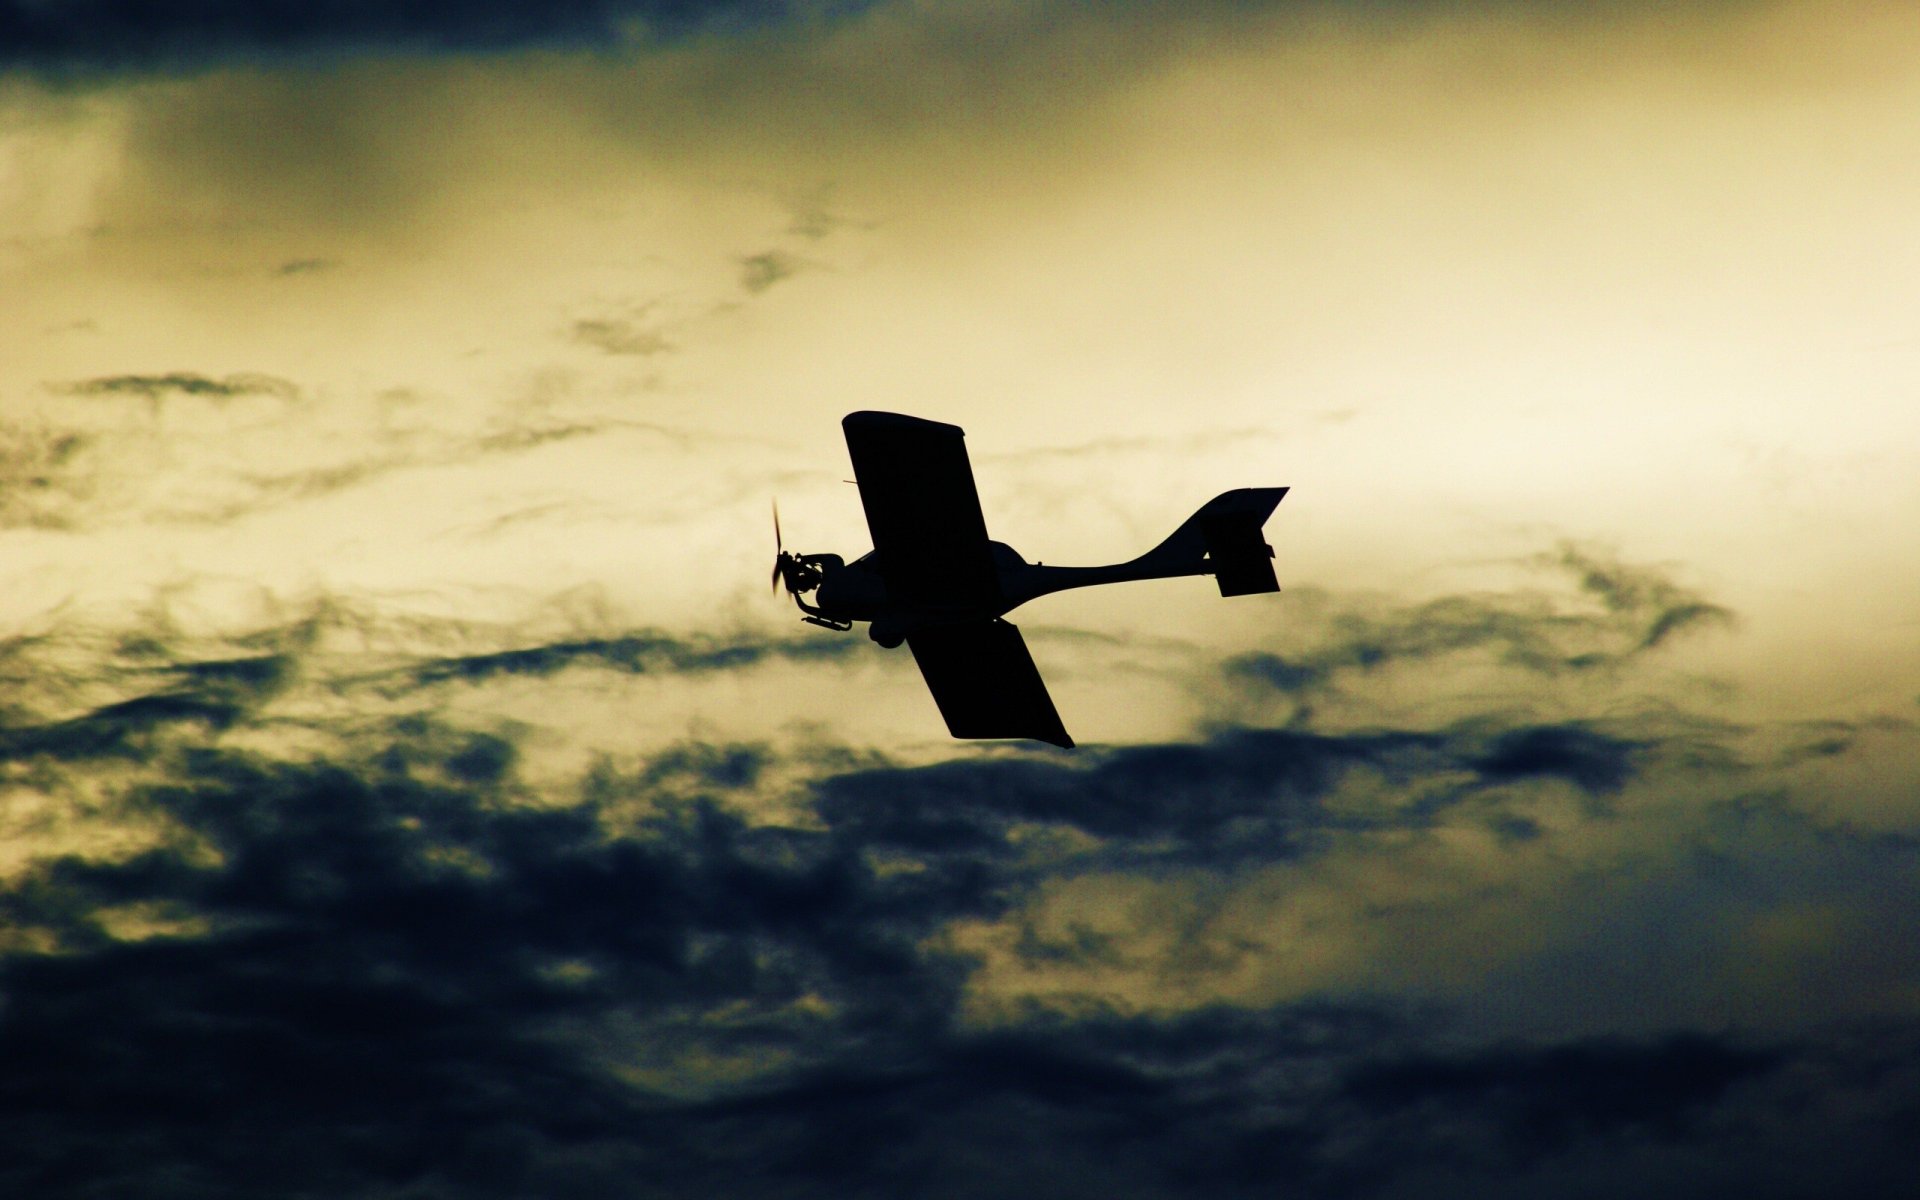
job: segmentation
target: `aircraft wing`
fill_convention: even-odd
[[[988,606],[999,598],[999,586],[961,428],[956,426],[892,413],[862,411],[848,414],[842,423],[880,571],[893,601],[908,606]]]
[[[1073,747],[1017,627],[1002,619],[926,626],[908,635],[907,643],[954,738],[1030,738],[1065,748]]]

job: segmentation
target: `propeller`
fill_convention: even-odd
[[[799,595],[811,590],[820,583],[819,571],[804,561],[802,557],[785,551],[776,500],[772,509],[776,546],[776,558],[772,569],[771,582],[772,593],[776,596],[783,581],[790,595]]]
[[[783,577],[787,556],[784,552],[776,498],[772,504],[772,513],[776,544],[776,559],[772,570],[771,587],[771,594],[777,596],[779,585]]]

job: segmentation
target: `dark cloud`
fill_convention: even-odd
[[[1528,1156],[1560,1149],[1577,1137],[1623,1131],[1677,1133],[1690,1115],[1712,1105],[1740,1080],[1778,1069],[1787,1056],[1780,1051],[1745,1048],[1699,1034],[1685,1034],[1641,1045],[1603,1039],[1548,1047],[1497,1047],[1455,1057],[1410,1056],[1360,1070],[1347,1080],[1346,1093],[1373,1112],[1402,1111],[1425,1106],[1486,1121],[1495,1136],[1513,1139],[1513,1150]]]
[[[1682,630],[1710,624],[1726,624],[1733,614],[1686,591],[1655,569],[1627,565],[1576,546],[1563,546],[1551,561],[1576,575],[1584,592],[1600,600],[1608,612],[1622,616],[1641,632],[1636,649],[1652,649]]]
[[[1424,829],[1444,810],[1518,781],[1558,780],[1584,793],[1592,809],[1635,777],[1645,745],[1580,725],[1517,725],[1490,732],[1479,722],[1457,728],[1337,734],[1298,729],[1225,731],[1202,743],[1083,750],[1075,757],[962,760],[909,769],[888,767],[842,773],[820,785],[820,812],[875,844],[929,854],[997,855],[1016,846],[1015,831],[1039,826],[1071,829],[1098,839],[1083,865],[1201,862],[1212,868],[1285,861],[1316,852],[1336,833]],[[1355,780],[1386,785],[1401,802],[1362,808],[1327,801]],[[1498,811],[1489,816],[1520,837],[1530,832],[1522,818]],[[1058,871],[1073,865],[1055,858],[1048,869]]]
[[[1739,1184],[1774,1132],[1806,1122],[1809,1086],[1845,1115],[1816,1114],[1821,1133],[1847,1147],[1841,1181],[1886,1191],[1920,1075],[1920,1034],[1760,1043],[1713,1032],[1472,1047],[1433,1017],[1356,1000],[1146,1016],[1045,1013],[978,1027],[960,1015],[968,964],[928,939],[945,921],[1000,915],[1028,884],[1006,839],[901,839],[867,818],[891,780],[933,812],[923,770],[824,778],[816,825],[750,823],[730,798],[757,784],[769,752],[753,746],[681,745],[631,773],[598,768],[573,796],[528,803],[511,741],[412,718],[389,723],[351,755],[282,762],[205,743],[174,748],[165,779],[123,799],[168,831],[155,847],[114,859],[59,854],[11,877],[0,897],[8,929],[51,941],[0,960],[9,1008],[0,1030],[0,1128],[11,1147],[0,1180],[36,1195],[85,1195],[138,1187],[150,1194],[685,1195],[1048,1194],[1151,1197],[1363,1194],[1425,1181],[1431,1195],[1470,1195],[1517,1180],[1575,1189],[1607,1163],[1665,1164],[1673,1196]],[[1056,808],[1110,811],[1122,777],[1173,808],[1291,759],[1348,761],[1393,754],[1383,740],[1331,747],[1297,740],[1144,750],[1045,789]],[[263,686],[279,669],[242,659],[183,671],[199,685]],[[983,779],[963,787],[964,763],[944,768],[950,795],[1020,793],[1002,764],[977,763]],[[1800,1127],[1776,1168],[1806,1179],[1833,1149]],[[1087,825],[1135,835],[1142,823],[1108,816]],[[1002,811],[1025,814],[1041,803],[1030,785]],[[1277,791],[1313,791],[1311,772]]]
[[[1592,795],[1618,791],[1632,776],[1636,743],[1574,724],[1514,729],[1499,734],[1485,753],[1473,761],[1473,766],[1483,776],[1494,781],[1549,777],[1565,779]]]
[[[1767,1136],[1792,1128],[1792,1074],[1828,1065],[1824,1056],[1706,1036],[1500,1049],[1446,1064],[1406,1048],[1433,1030],[1425,1023],[1358,1006],[1306,1005],[1257,1013],[1211,1011],[1175,1019],[1092,1017],[945,1043],[939,1056],[911,1068],[815,1078],[796,1088],[708,1110],[718,1129],[763,1153],[780,1145],[765,1135],[801,1111],[817,1114],[814,1138],[774,1163],[794,1195],[823,1186],[924,1188],[927,1195],[980,1196],[1035,1189],[1068,1196],[1201,1197],[1405,1195],[1576,1194],[1602,1180],[1646,1179],[1640,1194],[1679,1196],[1760,1181],[1760,1195],[1794,1195],[1814,1180],[1822,1158],[1800,1135],[1786,1154],[1768,1154]],[[1876,1092],[1874,1130],[1854,1130],[1869,1157],[1834,1168],[1875,1195],[1898,1195],[1896,1087]],[[1764,1186],[1766,1168],[1792,1184]],[[1742,1158],[1754,1153],[1771,1161],[1758,1170]],[[834,1142],[835,1129],[863,1135]]]
[[[351,756],[279,762],[210,745],[180,750],[166,779],[124,799],[171,830],[157,847],[112,860],[67,855],[44,859],[0,890],[8,928],[40,931],[53,945],[0,959],[8,1006],[0,1032],[1,1182],[38,1196],[112,1193],[501,1196],[1015,1194],[1157,1197],[1348,1196],[1419,1184],[1430,1194],[1471,1196],[1519,1180],[1565,1192],[1611,1164],[1665,1165],[1668,1196],[1738,1186],[1757,1152],[1791,1180],[1819,1171],[1885,1196],[1920,1095],[1920,1033],[1907,1027],[1766,1044],[1715,1032],[1464,1047],[1437,1017],[1355,1000],[1132,1017],[1100,1010],[974,1025],[960,1015],[968,965],[927,940],[947,920],[1000,914],[1023,886],[1000,848],[876,842],[842,789],[810,828],[750,823],[728,798],[755,784],[768,751],[750,746],[677,746],[633,774],[598,769],[574,796],[527,803],[511,743],[414,719],[389,724]],[[253,678],[259,667],[208,664],[204,676]],[[669,779],[699,783],[692,797],[662,786]]]
[[[255,717],[301,675],[338,694],[397,698],[449,688],[469,688],[503,678],[551,678],[570,670],[598,670],[629,674],[691,675],[750,670],[771,662],[825,663],[881,653],[865,640],[835,638],[687,635],[645,630],[607,637],[539,641],[520,634],[525,644],[453,655],[422,653],[420,643],[512,640],[513,629],[385,616],[339,599],[325,599],[300,618],[215,645],[243,651],[233,656],[193,657],[159,614],[149,629],[121,637],[116,656],[102,662],[96,650],[59,638],[23,635],[0,643],[0,682],[9,686],[8,724],[0,727],[0,764],[44,756],[60,760],[111,757],[146,758],[158,752],[162,735],[205,736]],[[343,631],[370,645],[384,643],[375,660],[401,659],[406,665],[370,671],[357,668],[354,655],[322,656],[312,650],[315,640]],[[104,691],[115,697],[74,711],[74,697],[96,696]],[[662,760],[669,765],[688,762],[684,754]]]
[[[293,659],[285,654],[263,654],[237,658],[187,662],[154,671],[141,671],[137,677],[160,674],[168,677],[163,686],[141,690],[139,694],[101,704],[79,714],[58,719],[36,721],[26,710],[15,710],[10,723],[0,730],[0,763],[44,757],[59,760],[111,757],[144,758],[153,751],[153,736],[188,725],[204,733],[219,732],[254,713],[284,685],[293,669]],[[11,672],[24,672],[33,659],[23,653]]]
[[[643,38],[675,37],[702,32],[742,32],[775,24],[837,16],[871,7],[869,0],[555,0],[541,5],[503,0],[319,0],[152,0],[5,0],[0,9],[0,64],[72,68],[181,66],[248,56],[394,49],[412,51],[494,51],[522,47],[620,47]],[[1220,0],[1188,6],[1211,18],[1239,18],[1247,11],[1315,16],[1365,27],[1384,20],[1487,12],[1567,18],[1629,15],[1651,8],[1707,12],[1743,9],[1744,0],[1615,0],[1609,3],[1516,3],[1512,0],[1267,0],[1263,4]],[[1091,7],[1114,21],[1136,21],[1161,9],[1156,3],[1115,0]]]
[[[821,661],[869,652],[866,644],[854,639],[801,638],[772,640],[745,636],[730,638],[695,637],[680,638],[658,633],[554,642],[520,648],[438,658],[407,669],[406,680],[410,687],[455,681],[474,682],[501,676],[549,676],[570,668],[584,666],[636,674],[668,672],[693,673],[750,668],[768,660]]]
[[[1789,793],[1777,770],[1845,761],[1912,731],[1900,722],[1809,727],[1744,759],[1726,729],[1620,718],[1540,721],[1485,711],[1454,723],[1352,730],[1224,728],[1191,743],[1029,753],[1002,747],[911,766],[845,747],[686,740],[645,755],[611,753],[559,783],[528,765],[534,742],[518,725],[477,716],[480,688],[504,678],[562,684],[573,671],[709,673],[875,651],[859,640],[628,634],[543,640],[504,628],[463,654],[421,654],[480,627],[419,631],[402,665],[358,676],[322,651],[355,614],[332,610],[210,650],[162,627],[90,648],[50,636],[0,642],[0,679],[63,671],[78,692],[120,691],[64,717],[8,709],[0,744],[0,804],[33,793],[41,816],[11,826],[0,914],[0,1189],[35,1196],[933,1196],[1242,1197],[1902,1194],[1920,1116],[1920,1028],[1897,1003],[1831,1012],[1836,995],[1910,995],[1911,953],[1873,940],[1907,921],[1919,856],[1907,833],[1867,833]],[[1294,933],[1258,930],[1232,961],[1212,962],[1183,934],[1184,1002],[1129,1004],[1125,980],[1154,972],[1147,911],[1104,924],[1045,919],[1050,888],[1104,876],[1201,891],[1256,877],[1274,889],[1329,863],[1355,874],[1333,901],[1367,938],[1417,902],[1373,891],[1367,863],[1481,828],[1499,836],[1457,912],[1500,902],[1503,853],[1559,870],[1574,916],[1543,905],[1492,984],[1500,1003],[1539,1011],[1524,1037],[1468,1020],[1465,1001],[1333,982],[1311,995],[1219,1002],[1209,976],[1310,951]],[[1622,1010],[1653,994],[1612,960],[1641,956],[1633,925],[1658,924],[1649,967],[1679,989],[1725,986],[1697,958],[1786,973],[1804,993],[1763,1029],[1718,1017],[1596,1031],[1542,1003],[1556,993],[1623,987]],[[999,928],[1025,970],[1091,973],[1106,990],[996,994],[991,956],[953,931]],[[1669,598],[1622,603],[1616,643],[1628,647]],[[1515,804],[1532,794],[1584,800],[1554,821]],[[1677,915],[1650,917],[1649,892],[1685,896]],[[1555,958],[1553,930],[1571,923],[1577,953]],[[1804,960],[1780,957],[1810,920]],[[1599,870],[1580,847],[1613,838]]]
[[[113,863],[58,857],[15,879],[0,898],[10,928],[44,930],[61,952],[15,956],[0,971],[10,1003],[0,1045],[7,1067],[0,1103],[8,1143],[32,1133],[38,1149],[8,1158],[0,1177],[47,1188],[110,1186],[160,1173],[205,1189],[283,1190],[346,1195],[380,1184],[444,1187],[469,1195],[584,1188],[595,1163],[680,1172],[660,1111],[670,1099],[618,1081],[617,1063],[597,1062],[595,1025],[627,1028],[642,1056],[836,1057],[915,1037],[915,1026],[950,1008],[957,975],[917,945],[932,921],[995,906],[988,882],[967,871],[881,877],[832,832],[752,827],[711,798],[659,802],[645,818],[608,825],[614,803],[652,789],[660,776],[596,773],[580,802],[557,807],[518,804],[511,744],[403,720],[362,758],[288,764],[210,748],[184,750],[167,782],[126,800],[174,830],[162,846]],[[661,768],[734,785],[752,780],[753,750],[688,753]],[[112,918],[132,907],[159,923],[192,918],[206,933],[116,938]]]
[[[822,784],[821,812],[860,830],[874,842],[936,853],[943,847],[976,854],[984,846],[1004,846],[1013,826],[1033,823],[1071,827],[1118,844],[1224,861],[1232,851],[1282,859],[1302,852],[1303,842],[1334,822],[1318,805],[1347,772],[1364,768],[1396,772],[1423,760],[1432,765],[1444,751],[1444,737],[1424,734],[1332,735],[1286,731],[1240,731],[1194,746],[1152,746],[1080,753],[1076,762],[1031,758],[982,761],[958,760],[910,770],[889,768],[844,774]]]
[[[245,56],[367,50],[495,50],[526,46],[621,46],[643,34],[678,35],[700,30],[746,29],[796,15],[859,7],[851,3],[810,5],[783,0],[557,0],[539,5],[507,0],[399,0],[391,4],[360,0],[214,0],[129,3],[113,0],[6,0],[0,9],[0,65],[33,65],[56,68],[141,67],[192,65]]]
[[[52,385],[54,390],[72,395],[101,397],[134,396],[153,402],[170,395],[190,396],[221,401],[247,396],[261,395],[294,400],[299,394],[297,386],[289,381],[265,374],[237,374],[218,379],[190,372],[172,372],[154,375],[133,374],[101,377]]]

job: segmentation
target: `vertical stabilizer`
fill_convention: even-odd
[[[1234,489],[1208,501],[1159,545],[1129,565],[1143,577],[1213,574],[1223,597],[1279,591],[1272,566],[1273,550],[1264,540],[1261,528],[1288,491],[1287,487]]]

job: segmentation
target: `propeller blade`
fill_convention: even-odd
[[[784,572],[785,558],[778,511],[777,498],[772,500],[772,515],[776,541],[776,559],[772,569],[771,586],[771,594],[777,596],[779,588]]]

